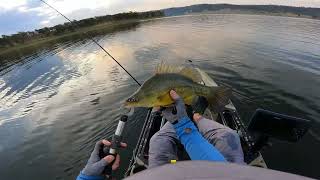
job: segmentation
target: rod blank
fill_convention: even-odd
[[[94,39],[88,34],[84,32],[83,34],[84,34],[92,41],[98,46],[112,59],[129,75],[140,87],[141,85],[137,80],[137,79],[133,77],[133,75],[126,70],[111,54],[104,48]],[[39,0],[54,10],[62,16],[71,23],[72,26],[77,27],[77,25],[73,22],[66,16],[59,11],[55,8],[43,0]]]

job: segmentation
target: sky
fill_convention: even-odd
[[[208,3],[213,4],[218,3],[241,4],[264,4],[287,5],[291,6],[320,7],[320,0],[47,0],[48,3],[56,8],[61,12],[71,19],[75,19],[77,20],[90,17],[129,11],[139,11],[156,10],[166,8],[183,6],[195,4]],[[66,22],[66,20],[39,0],[0,0],[0,35],[6,35],[24,31],[29,31]]]

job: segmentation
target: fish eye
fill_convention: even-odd
[[[130,97],[132,98],[127,99],[127,102],[137,102],[138,100],[138,99],[134,97]]]

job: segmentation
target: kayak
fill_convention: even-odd
[[[213,113],[208,107],[203,115],[209,119],[213,119],[218,122],[232,129],[239,134],[239,135],[244,153],[244,159],[247,164],[251,166],[255,166],[264,168],[268,168],[259,150],[254,148],[255,142],[252,136],[249,134],[247,129],[244,124],[241,120],[239,114],[230,99],[228,103],[221,112],[217,113]],[[148,168],[148,159],[149,143],[152,136],[165,124],[166,120],[162,118],[161,114],[153,109],[149,109],[141,132],[138,141],[134,150],[133,155],[128,168],[125,174],[125,177],[130,176],[134,174],[144,170]],[[202,82],[198,82],[207,86],[218,86],[214,80],[208,76],[208,74],[198,68],[195,69],[200,73],[202,78]],[[179,160],[189,160],[188,157],[183,149],[182,144],[181,147],[178,147],[178,154]]]
[[[302,139],[312,125],[312,121],[262,109],[257,109],[252,116],[247,126],[245,126],[238,113],[236,108],[230,99],[229,103],[216,114],[204,105],[203,106],[205,110],[202,116],[215,121],[234,130],[239,135],[244,156],[244,162],[248,165],[263,168],[268,168],[266,163],[261,153],[262,150],[266,147],[270,147],[270,143],[271,139],[275,139],[292,143],[295,143]],[[161,128],[166,122],[159,111],[150,108],[147,113],[144,124],[130,162],[124,177],[127,177],[133,175],[148,168],[148,159],[149,143],[152,136],[161,129]],[[210,87],[219,85],[206,73],[198,68],[195,68],[201,76],[200,84]],[[177,153],[179,161],[191,160],[181,144],[177,146],[179,152]]]

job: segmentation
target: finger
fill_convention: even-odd
[[[94,169],[98,169],[102,170],[115,159],[114,158],[112,155],[110,155],[105,157],[99,161],[95,163],[94,163],[93,167],[94,165]]]
[[[95,145],[95,149],[98,148],[100,148],[102,145],[102,140],[98,140],[100,141],[97,141]]]
[[[104,146],[103,149],[103,153],[106,154],[108,153],[109,149],[110,145],[111,147],[111,142],[105,139],[103,139],[102,142]]]
[[[110,145],[111,147],[111,142],[107,140],[103,139],[102,142],[103,144],[109,147]]]
[[[109,141],[104,139],[103,141],[102,139],[102,143],[107,146],[110,147],[112,143]],[[127,147],[127,143],[121,142],[120,145],[122,148],[126,148]]]
[[[117,154],[116,158],[112,166],[112,169],[113,171],[118,169],[120,165],[120,156],[121,155]]]
[[[127,143],[125,143],[121,142],[120,145],[122,148],[126,148],[127,147]]]
[[[202,117],[199,113],[195,113],[193,116],[193,118],[196,123],[202,119]]]
[[[99,155],[99,152],[102,147],[103,144],[101,139],[100,141],[96,142],[94,149],[92,153],[95,155]]]
[[[106,160],[107,163],[108,164],[112,163],[115,158],[113,155],[109,155],[103,158],[105,162]]]

